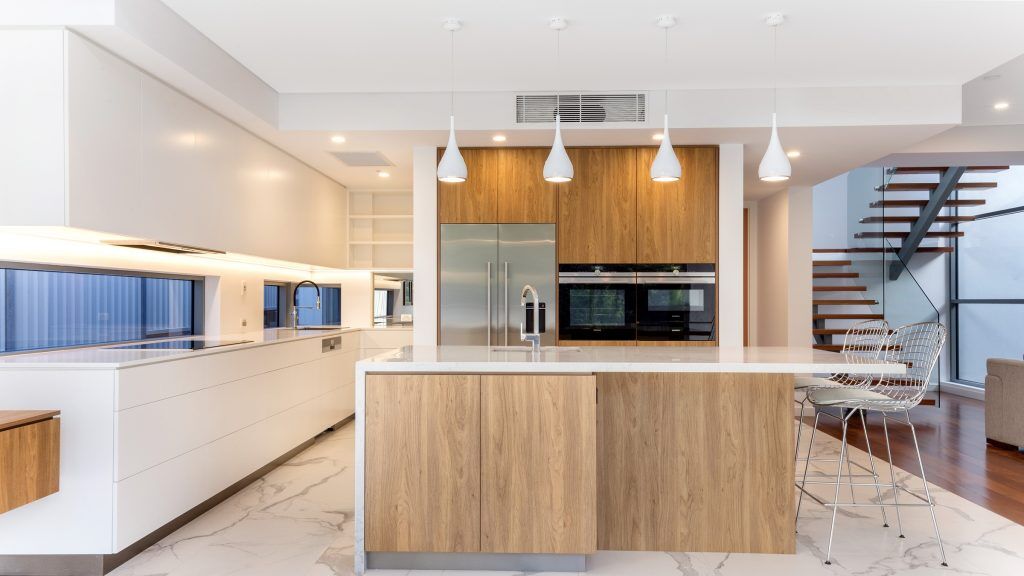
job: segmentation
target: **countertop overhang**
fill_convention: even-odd
[[[535,353],[529,350],[503,350],[482,346],[408,346],[395,351],[382,354],[357,362],[357,373],[587,373],[630,372],[751,373],[787,373],[796,374],[819,373],[882,374],[905,374],[906,366],[861,356],[794,347],[593,347],[548,349]]]

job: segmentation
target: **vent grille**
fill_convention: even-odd
[[[393,163],[386,157],[378,151],[350,152],[345,152],[334,151],[329,152],[346,165],[353,167],[386,167],[393,166]]]
[[[562,123],[589,123],[646,122],[646,94],[637,93],[627,94],[565,94],[557,97],[553,94],[533,95],[516,95],[516,123],[554,123],[556,108],[560,111]]]

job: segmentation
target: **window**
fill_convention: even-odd
[[[316,289],[309,285],[304,285],[298,288],[297,296],[299,325],[311,326],[320,325],[341,325],[340,309],[341,305],[341,288],[336,286],[320,286],[321,304],[320,310],[315,310],[316,298]]]
[[[374,322],[385,322],[389,316],[393,316],[394,301],[394,297],[391,291],[387,289],[374,289]]]
[[[282,326],[282,320],[283,312],[286,308],[286,304],[284,299],[286,290],[284,285],[266,283],[264,286],[264,328],[274,328]]]
[[[973,215],[965,209],[959,209],[960,214],[975,216],[975,220],[958,224],[954,228],[965,233],[963,238],[957,239],[950,263],[950,307],[953,374],[956,381],[969,385],[982,386],[987,372],[987,358],[1021,359],[1024,355],[1024,338],[1020,338],[1020,326],[1024,324],[1024,261],[1020,258],[1024,251],[1024,195],[1017,184],[1024,175],[1024,167],[1011,167],[1006,179],[1019,179],[1004,188],[1004,178],[1000,177],[999,195]]]
[[[192,279],[120,274],[114,272],[56,269],[29,269],[10,266],[0,268],[0,353],[91,345],[190,335],[201,332],[201,306],[196,294],[201,292],[201,281]]]

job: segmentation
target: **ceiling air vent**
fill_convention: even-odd
[[[386,167],[393,166],[392,162],[378,151],[359,152],[337,151],[329,152],[349,167]]]
[[[128,240],[104,240],[102,242],[110,245],[163,252],[178,254],[225,254],[224,251],[196,247],[178,244],[168,243],[153,240],[133,239]]]
[[[557,97],[562,123],[585,123],[646,122],[646,94],[638,93],[624,93],[622,94],[564,94]],[[516,123],[554,123],[556,108],[556,96],[552,94],[516,95]]]

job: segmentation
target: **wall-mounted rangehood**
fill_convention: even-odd
[[[132,248],[179,254],[225,254],[224,251],[179,244],[163,242],[155,240],[137,239],[103,240],[103,243],[111,245]]]

